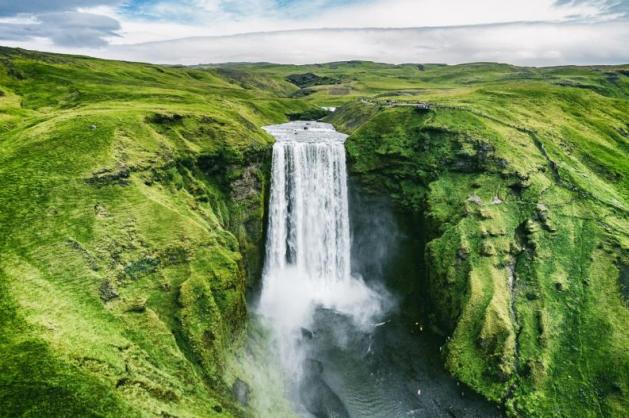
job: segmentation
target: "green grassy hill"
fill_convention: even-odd
[[[2,416],[240,416],[252,413],[233,400],[226,356],[242,347],[246,323],[245,288],[256,284],[261,264],[265,196],[272,139],[259,127],[291,118],[324,116],[321,106],[339,107],[325,118],[350,135],[347,145],[351,174],[374,192],[388,194],[421,225],[425,270],[410,279],[420,284],[426,322],[447,337],[443,360],[452,374],[488,398],[505,405],[510,416],[626,416],[629,406],[629,308],[629,66],[526,68],[487,63],[460,65],[393,65],[351,62],[306,66],[259,64],[177,67],[118,62],[0,48],[0,372],[0,408]]]
[[[244,292],[247,276],[256,277],[260,267],[263,209],[270,141],[257,127],[283,116],[282,101],[249,100],[252,95],[220,78],[213,72],[101,61],[83,58],[31,53],[4,49],[0,56],[0,163],[0,254],[0,352],[0,403],[3,416],[199,416],[240,414],[221,375],[225,352],[240,341],[246,318]]]

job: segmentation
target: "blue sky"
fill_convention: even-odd
[[[199,62],[215,62],[220,59],[247,59],[248,55],[288,62],[305,62],[309,60],[355,58],[358,51],[370,59],[422,61],[424,57],[449,62],[501,59],[516,63],[533,64],[601,63],[629,62],[628,34],[629,0],[266,0],[0,0],[0,44],[33,49],[80,53],[108,57],[190,64],[196,52]],[[277,49],[285,49],[286,44],[268,45],[269,33],[294,31],[286,42],[303,51],[302,57],[291,52],[280,56]],[[176,51],[150,51],[133,45],[148,43],[154,48],[166,48],[177,43]],[[212,48],[192,40],[183,40],[205,38]],[[328,44],[317,42],[316,31]],[[336,30],[334,39],[329,39],[330,30]],[[401,28],[417,28],[414,33]],[[273,40],[288,35],[272,35]],[[391,56],[391,50],[396,50],[398,55]],[[258,35],[234,36],[248,33]]]
[[[362,3],[363,5],[374,2],[371,0],[128,0],[119,5],[118,12],[127,18],[154,21],[166,21],[198,25],[218,21],[241,21],[254,18],[295,19],[303,19],[320,12]]]
[[[313,11],[353,4],[358,3],[370,3],[370,0],[285,0],[251,1],[226,0],[218,1],[174,0],[129,0],[121,3],[120,8],[121,11],[130,15],[153,18],[168,18],[168,16],[160,16],[159,7],[163,5],[170,5],[183,7],[187,8],[191,11],[203,12],[209,10],[221,9],[225,12],[237,15],[247,15],[250,10],[259,11],[263,5],[267,12],[286,12],[290,14],[304,10]]]

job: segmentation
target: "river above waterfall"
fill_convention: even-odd
[[[495,407],[458,384],[443,370],[439,351],[440,339],[421,328],[409,326],[408,320],[397,308],[399,297],[390,291],[378,265],[388,263],[387,254],[395,251],[396,226],[386,205],[372,204],[369,199],[349,199],[344,143],[346,135],[336,132],[331,125],[318,122],[293,122],[264,128],[277,139],[274,146],[265,263],[261,293],[255,310],[271,330],[270,343],[282,370],[284,391],[298,417],[489,417],[501,415]],[[361,256],[369,258],[369,263],[356,262],[352,246],[355,240],[370,242]],[[361,223],[350,223],[350,215],[360,212]],[[371,269],[360,269],[367,264]]]

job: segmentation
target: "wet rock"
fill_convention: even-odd
[[[552,223],[549,216],[549,210],[544,204],[540,203],[536,207],[536,216],[542,225],[544,229],[550,232],[556,232],[557,229]]]
[[[548,209],[545,205],[540,203],[536,207],[536,213],[539,220],[543,222],[546,222],[548,218]]]
[[[259,167],[259,165],[249,165],[244,171],[241,178],[236,180],[231,183],[231,197],[236,201],[241,201],[253,196],[257,196],[261,191],[261,184],[256,174]]]
[[[323,365],[320,361],[313,359],[307,359],[304,364],[305,373],[307,377],[309,377],[320,376],[323,372]]]
[[[419,103],[415,105],[415,110],[420,113],[424,113],[430,111],[432,107],[431,106],[429,103]]]
[[[249,385],[238,377],[232,385],[232,392],[237,401],[244,406],[248,406],[250,398],[250,394],[251,390]]]
[[[494,149],[492,145],[488,143],[484,142],[479,142],[476,147],[477,152],[485,154],[487,154],[491,152],[493,152]]]
[[[527,234],[532,234],[538,231],[538,226],[532,220],[528,219],[525,223],[524,225],[524,229]]]
[[[469,254],[469,250],[465,248],[459,248],[457,251],[457,259],[461,261],[465,261],[468,258]]]
[[[314,333],[311,331],[305,328],[301,328],[301,334],[303,338],[310,340],[312,340],[314,336]]]

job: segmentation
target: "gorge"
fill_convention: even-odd
[[[300,416],[333,417],[398,417],[501,416],[496,409],[453,382],[439,365],[436,339],[426,333],[414,336],[405,328],[396,299],[387,289],[384,275],[378,275],[391,261],[388,251],[394,251],[400,234],[388,207],[376,206],[363,197],[360,208],[350,208],[346,170],[344,142],[347,136],[336,132],[332,125],[311,121],[298,121],[264,128],[274,136],[266,255],[261,294],[256,311],[273,331],[271,340],[278,359],[284,370],[286,395],[290,398]],[[376,243],[369,252],[359,255],[350,248],[354,239]],[[350,214],[367,213],[367,225],[353,221],[354,236],[350,236]],[[367,258],[371,267],[367,272],[352,266],[352,253],[357,258]],[[376,226],[383,221],[387,224],[382,230]],[[365,283],[364,273],[372,273]]]
[[[0,415],[122,417],[381,416],[625,417],[629,408],[629,346],[627,297],[629,256],[628,66],[534,68],[491,63],[395,65],[356,61],[300,66],[243,63],[193,67],[154,65],[0,48],[0,383]]]

